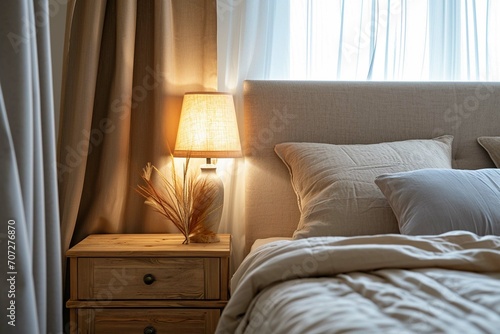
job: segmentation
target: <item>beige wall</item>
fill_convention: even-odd
[[[51,42],[52,64],[53,83],[55,114],[56,133],[59,128],[59,116],[61,92],[62,70],[64,41],[66,18],[67,0],[49,0],[50,31]]]

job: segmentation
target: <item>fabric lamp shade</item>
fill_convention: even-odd
[[[182,108],[174,153],[174,156],[180,157],[207,158],[232,158],[241,156],[241,147],[235,111],[232,94],[211,92],[202,92],[200,93],[186,93],[183,100]]]

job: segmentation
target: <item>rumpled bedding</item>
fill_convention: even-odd
[[[481,237],[469,232],[455,231],[437,236],[422,236],[386,235],[351,237],[321,237],[287,241],[277,241],[258,248],[247,257],[238,269],[231,281],[232,294],[218,324],[217,333],[453,333],[500,333],[500,236]]]

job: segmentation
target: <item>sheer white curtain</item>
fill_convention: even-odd
[[[1,251],[0,270],[2,274],[1,298],[2,319],[0,323],[0,333],[62,333],[62,283],[56,164],[54,110],[50,54],[49,23],[49,3],[43,0],[4,1],[0,15],[0,110],[0,173],[1,177],[0,198],[0,241]]]
[[[218,90],[233,93],[242,143],[244,147],[243,114],[243,80],[248,79],[278,79],[288,77],[289,73],[289,42],[288,38],[282,38],[289,35],[289,1],[256,1],[234,0],[219,0],[217,4],[218,36]],[[243,258],[244,244],[244,159],[220,159],[218,163],[218,172],[223,179],[225,190],[225,199],[223,216],[220,231],[233,234],[233,270],[237,267]]]
[[[404,3],[400,1],[339,1],[323,0],[318,1],[301,0],[294,1],[290,11],[291,21],[292,50],[291,55],[291,79],[344,80],[390,80],[404,77],[411,80],[425,79],[422,75],[422,69],[427,66],[428,50],[426,18],[427,2]],[[408,29],[414,27],[423,22],[418,29]]]
[[[500,77],[500,24],[498,20],[500,16],[500,2],[493,0],[471,0],[451,1],[432,1],[428,12],[429,28],[430,56],[429,79],[498,81]]]
[[[452,0],[432,1],[410,0],[403,1],[385,0],[295,0],[290,2],[290,33],[289,38],[291,43],[289,79],[349,80],[500,80],[499,41],[500,26],[498,19],[500,12],[500,5],[499,1],[479,0]]]

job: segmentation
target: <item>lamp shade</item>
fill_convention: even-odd
[[[174,152],[174,156],[183,157],[189,156],[195,158],[229,158],[241,156],[241,147],[235,111],[232,94],[209,92],[202,92],[200,93],[186,93],[183,100],[177,137]]]

